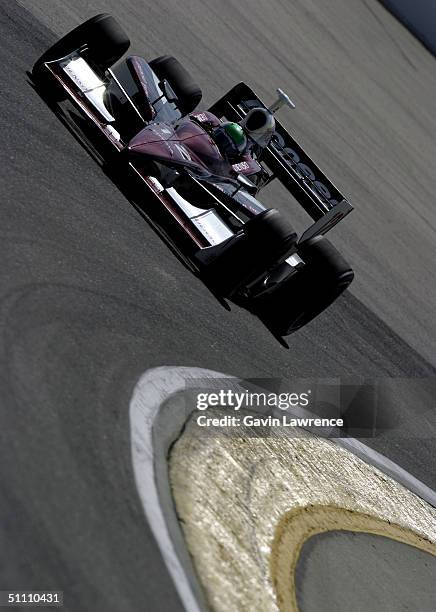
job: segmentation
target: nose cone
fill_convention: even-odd
[[[128,144],[127,150],[133,154],[144,154],[149,156],[164,157],[171,157],[171,150],[167,142],[174,134],[173,130],[165,125],[154,124],[145,128],[132,138]]]

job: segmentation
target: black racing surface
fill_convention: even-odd
[[[290,339],[290,350],[286,352],[259,322],[239,308],[227,313],[201,283],[188,272],[35,93],[26,74],[37,56],[55,39],[52,33],[13,1],[0,4],[0,60],[2,84],[0,91],[1,156],[0,257],[0,431],[1,549],[0,589],[64,589],[66,611],[177,610],[182,609],[142,513],[133,480],[130,452],[128,406],[133,387],[142,372],[156,365],[200,366],[243,376],[301,376],[420,377],[435,376],[434,368],[351,294],[347,294],[327,313]],[[372,443],[432,487],[434,483],[431,467],[432,440],[418,440],[431,421],[417,426],[416,440],[382,439]]]

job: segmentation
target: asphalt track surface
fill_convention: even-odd
[[[127,409],[134,384],[145,369],[162,365],[200,366],[239,376],[292,376],[427,377],[435,375],[434,263],[436,255],[434,189],[436,170],[434,95],[436,91],[435,59],[375,1],[294,2],[141,2],[133,0],[65,3],[36,0],[19,4],[6,0],[0,7],[2,85],[0,93],[1,156],[0,257],[1,402],[0,453],[2,588],[64,589],[67,610],[177,610],[181,607],[145,521],[133,483]],[[205,91],[206,105],[239,80],[247,80],[266,100],[279,85],[297,99],[298,109],[284,121],[356,206],[356,211],[334,231],[334,241],[352,263],[357,275],[352,289],[331,310],[293,337],[286,352],[257,320],[236,308],[228,314],[196,278],[192,277],[33,91],[26,74],[37,56],[61,34],[102,9],[120,18],[133,40],[132,51],[150,58],[172,52],[188,65]],[[380,438],[372,444],[433,488],[434,418],[407,402],[411,420],[402,423],[403,439]],[[279,191],[275,203],[298,224],[303,218]]]
[[[432,612],[434,608],[434,592],[435,558],[411,546],[386,538],[370,534],[334,531],[317,535],[307,540],[303,547],[296,570],[296,585],[298,604],[302,611],[322,611],[347,612],[351,609],[355,612],[394,612],[418,609],[422,612]]]

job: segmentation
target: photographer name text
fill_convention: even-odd
[[[322,427],[343,427],[343,419],[339,418],[300,418],[294,417],[284,414],[279,417],[267,416],[264,417],[251,415],[246,415],[242,417],[229,415],[225,415],[220,417],[211,417],[204,414],[196,416],[196,422],[199,427],[229,427],[233,428],[238,427],[294,427],[299,428]]]

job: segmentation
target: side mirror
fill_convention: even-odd
[[[176,103],[178,100],[178,98],[168,81],[165,79],[159,83],[160,87],[168,101]]]
[[[250,189],[257,189],[256,185],[249,179],[244,175],[242,174],[238,174],[237,179],[239,183]]]
[[[243,187],[245,187],[250,195],[252,195],[256,194],[257,190],[257,186],[249,179],[244,175],[242,174],[238,174],[237,176],[237,180],[239,184],[239,185],[232,194],[233,196]]]

